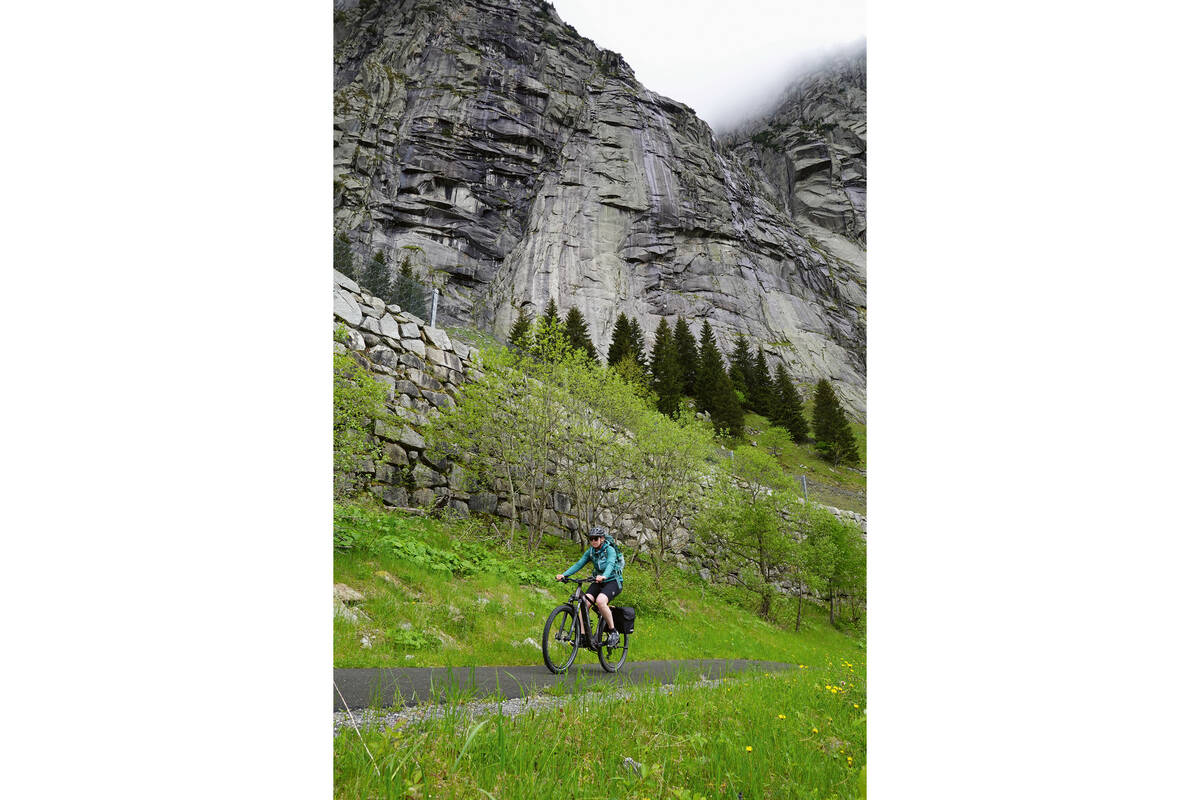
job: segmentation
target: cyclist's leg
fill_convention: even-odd
[[[591,594],[586,594],[583,596],[584,604],[583,614],[587,619],[586,624],[590,626],[590,614],[595,601]],[[593,638],[598,631],[592,631]],[[586,632],[581,629],[581,636]]]
[[[612,632],[615,628],[612,612],[609,606],[610,594],[615,595],[617,591],[610,591],[607,586],[603,591],[599,592],[596,599],[596,603],[600,613],[603,617],[606,624],[605,632]]]

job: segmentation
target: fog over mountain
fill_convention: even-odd
[[[865,0],[751,0],[735,4],[713,0],[610,0],[601,4],[588,0],[558,0],[554,4],[557,13],[600,47],[620,53],[645,85],[690,107],[716,130],[722,133],[773,103],[794,79],[829,55],[865,38],[866,28]]]

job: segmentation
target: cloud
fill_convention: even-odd
[[[560,17],[601,47],[621,53],[646,88],[685,103],[717,130],[727,130],[770,104],[803,69],[830,52],[865,36],[865,0],[756,0],[739,4],[709,0],[604,0],[557,0],[554,5]]]

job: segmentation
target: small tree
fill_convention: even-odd
[[[827,379],[821,379],[817,385],[814,396],[813,419],[813,437],[816,443],[816,447],[821,456],[836,466],[840,463],[858,464],[860,457],[853,431],[843,409]]]
[[[765,619],[770,617],[775,590],[773,583],[796,569],[799,543],[784,515],[797,513],[798,504],[793,483],[773,458],[754,448],[744,445],[737,448],[726,468],[725,478],[716,485],[710,504],[696,518],[696,528],[704,542],[720,555],[714,565],[731,581],[759,595],[759,615]]]
[[[505,485],[514,508],[509,541],[515,534],[520,501],[525,504],[529,531],[526,544],[530,553],[537,549],[544,535],[547,512],[559,487],[558,463],[562,462],[568,403],[560,381],[554,376],[559,364],[548,356],[568,350],[557,323],[539,324],[547,333],[537,342],[528,334],[520,341],[525,350],[486,349],[483,354],[484,373],[482,379],[463,384],[456,397],[456,408],[437,417],[425,431],[433,457],[454,456],[475,480],[490,486],[497,479]]]
[[[773,387],[770,372],[762,348],[759,346],[748,382],[747,397],[751,409],[757,413],[769,418],[771,413]]]
[[[680,368],[681,388],[682,394],[691,397],[696,397],[696,376],[699,363],[699,355],[696,341],[682,315],[677,318],[674,330],[674,341]]]
[[[405,311],[425,319],[428,310],[425,306],[425,291],[420,281],[415,277],[410,260],[410,256],[406,254],[402,263],[401,269],[392,282],[389,293],[389,302],[399,306]]]
[[[522,304],[518,311],[518,317],[514,322],[510,330],[508,340],[509,344],[516,345],[524,338],[526,337],[531,327],[531,319],[527,313],[525,308]]]
[[[333,370],[333,461],[334,496],[340,498],[350,497],[360,491],[364,484],[363,475],[374,471],[373,462],[380,457],[379,448],[374,438],[374,422],[385,415],[385,389],[350,353],[340,353],[334,355]]]
[[[753,369],[753,361],[750,354],[747,340],[743,334],[739,332],[734,351],[730,358],[729,375],[735,390],[740,393],[744,402],[748,396],[748,388]]]
[[[651,391],[648,377],[643,367],[636,361],[631,353],[627,353],[623,358],[612,367],[615,373],[623,380],[635,388],[641,396],[649,398]]]
[[[569,310],[566,317],[564,327],[566,335],[571,347],[582,351],[593,361],[597,360],[597,354],[590,337],[588,326],[582,314],[577,307],[573,306]]]
[[[715,342],[715,337],[709,324],[706,320],[701,331],[699,362],[697,373],[697,408],[710,414],[715,429],[736,438],[741,436],[743,425],[743,413]]]
[[[546,323],[550,323],[551,321],[559,323],[561,326],[561,321],[558,315],[558,311],[555,299],[551,297],[542,318]]]
[[[711,437],[694,414],[685,414],[674,420],[657,413],[644,413],[634,422],[632,433],[633,458],[630,464],[630,478],[624,483],[616,502],[628,501],[644,528],[652,533],[650,555],[656,577],[660,577],[676,526],[673,520],[684,515],[695,500],[696,488],[704,463],[703,459],[712,449]]]
[[[706,319],[702,326],[700,340],[699,363],[697,368],[696,393],[697,406],[699,410],[711,413],[713,409],[714,389],[718,379],[718,373],[724,371],[722,360],[715,343],[715,336],[709,323]]]
[[[829,602],[830,625],[835,623],[837,598],[862,597],[865,588],[866,572],[866,547],[861,530],[851,523],[844,522],[827,510],[806,503],[802,517],[804,536],[799,553],[800,569],[806,583],[818,593],[824,591],[824,599]]]
[[[333,268],[339,272],[354,280],[357,280],[357,273],[350,241],[345,233],[340,233],[334,236],[333,249]]]
[[[793,383],[784,370],[782,362],[777,365],[773,384],[775,417],[773,421],[786,429],[795,443],[801,443],[807,439],[808,432],[807,423],[803,413],[803,402]]]
[[[645,353],[645,338],[639,323],[634,319],[629,319],[630,339],[630,352],[638,365],[645,371],[648,365]]]
[[[563,433],[565,440],[564,457],[559,470],[561,487],[570,499],[572,508],[584,532],[597,524],[600,510],[605,505],[612,506],[611,497],[629,480],[631,464],[636,461],[634,442],[628,431],[646,410],[645,400],[639,390],[621,379],[616,370],[602,367],[574,348],[561,371],[568,411]],[[585,543],[580,534],[578,542]]]
[[[361,287],[371,294],[381,299],[388,298],[390,286],[390,272],[386,257],[382,250],[377,250],[366,267],[360,281]]]
[[[743,429],[744,412],[738,400],[731,381],[724,369],[719,369],[716,374],[716,383],[712,395],[712,418],[715,430],[720,433],[736,439],[742,437]]]
[[[758,445],[774,458],[778,459],[783,452],[785,447],[790,440],[790,435],[786,429],[776,426],[770,426],[758,436]]]
[[[571,349],[564,330],[562,322],[557,315],[546,314],[539,318],[533,336],[533,341],[529,344],[528,348],[535,357],[541,360],[557,363],[563,360]]]
[[[664,317],[658,325],[651,357],[650,371],[651,375],[651,387],[657,396],[657,407],[659,412],[672,416],[678,413],[681,396],[681,378],[679,361],[672,332]]]
[[[607,355],[607,362],[609,366],[615,366],[628,355],[632,354],[632,344],[631,340],[632,332],[628,318],[624,313],[620,313],[614,326],[612,338]]]

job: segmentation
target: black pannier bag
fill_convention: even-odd
[[[613,620],[616,631],[620,633],[629,634],[634,632],[635,607],[613,606],[611,609],[613,616]]]

